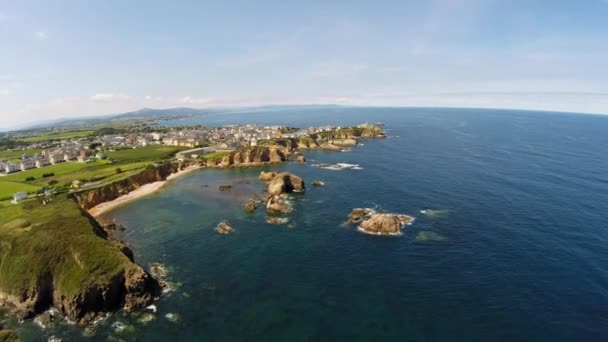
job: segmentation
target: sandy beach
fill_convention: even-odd
[[[202,168],[201,166],[193,165],[168,176],[166,180],[152,183],[146,184],[130,192],[111,201],[102,203],[88,210],[89,214],[96,218],[101,215],[119,206],[131,201],[151,194],[157,191],[165,185],[169,181],[177,178],[195,170]]]

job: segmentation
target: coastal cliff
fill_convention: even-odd
[[[81,207],[86,210],[90,209],[99,204],[113,200],[134,190],[144,185],[155,182],[166,180],[168,176],[181,170],[190,165],[189,163],[169,162],[149,166],[145,170],[120,180],[115,181],[111,183],[91,189],[73,193],[72,196]]]
[[[69,319],[80,324],[88,323],[104,313],[122,308],[129,311],[151,304],[160,293],[160,285],[146,271],[136,264],[121,250],[121,246],[106,239],[95,221],[73,201],[58,195],[51,204],[44,205],[35,201],[28,202],[0,211],[0,217],[4,223],[0,225],[0,303],[20,318],[30,318],[52,307]]]

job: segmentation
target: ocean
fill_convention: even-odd
[[[607,341],[608,335],[608,116],[479,109],[355,108],[328,107],[220,114],[163,122],[167,125],[280,124],[303,127],[327,124],[348,125],[366,122],[384,122],[388,139],[364,140],[361,145],[344,152],[305,152],[306,164],[290,163],[262,168],[196,171],[170,182],[160,192],[116,209],[105,216],[118,219],[127,228],[122,237],[134,248],[136,261],[144,266],[156,262],[165,266],[173,289],[156,303],[157,312],[149,310],[132,315],[116,313],[97,326],[91,341],[121,340],[156,341],[438,341]],[[257,177],[262,170],[285,170],[301,176],[307,183],[307,193],[291,196],[295,209],[287,225],[266,224],[263,209],[248,215],[241,210],[246,199],[264,189]],[[344,223],[349,212],[357,206],[415,216],[416,221],[397,237],[369,236]],[[64,341],[85,339],[80,328],[63,324],[51,331],[24,328],[19,332],[25,340],[38,340],[53,335],[63,337]],[[213,230],[221,220],[228,220],[236,231],[229,235],[219,235]],[[350,164],[334,170],[319,168],[319,164]],[[218,184],[233,184],[232,192],[219,192]],[[312,180],[324,181],[324,187],[310,186]]]

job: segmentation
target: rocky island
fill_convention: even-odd
[[[374,235],[401,235],[401,231],[406,225],[410,225],[414,222],[414,217],[402,214],[386,213],[378,213],[374,210],[369,208],[354,208],[348,216],[348,223],[359,224],[358,228],[361,232]]]

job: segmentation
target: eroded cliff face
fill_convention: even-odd
[[[173,162],[154,165],[150,166],[143,171],[128,177],[100,187],[89,190],[86,190],[73,194],[73,197],[82,208],[87,210],[94,207],[99,204],[113,200],[134,190],[146,184],[166,180],[168,176],[188,166],[188,163],[181,163]]]
[[[254,147],[247,147],[236,150],[220,158],[210,159],[203,162],[203,166],[214,167],[238,167],[257,166],[269,163],[278,163],[286,161],[290,153],[288,149],[282,146],[258,146]]]

